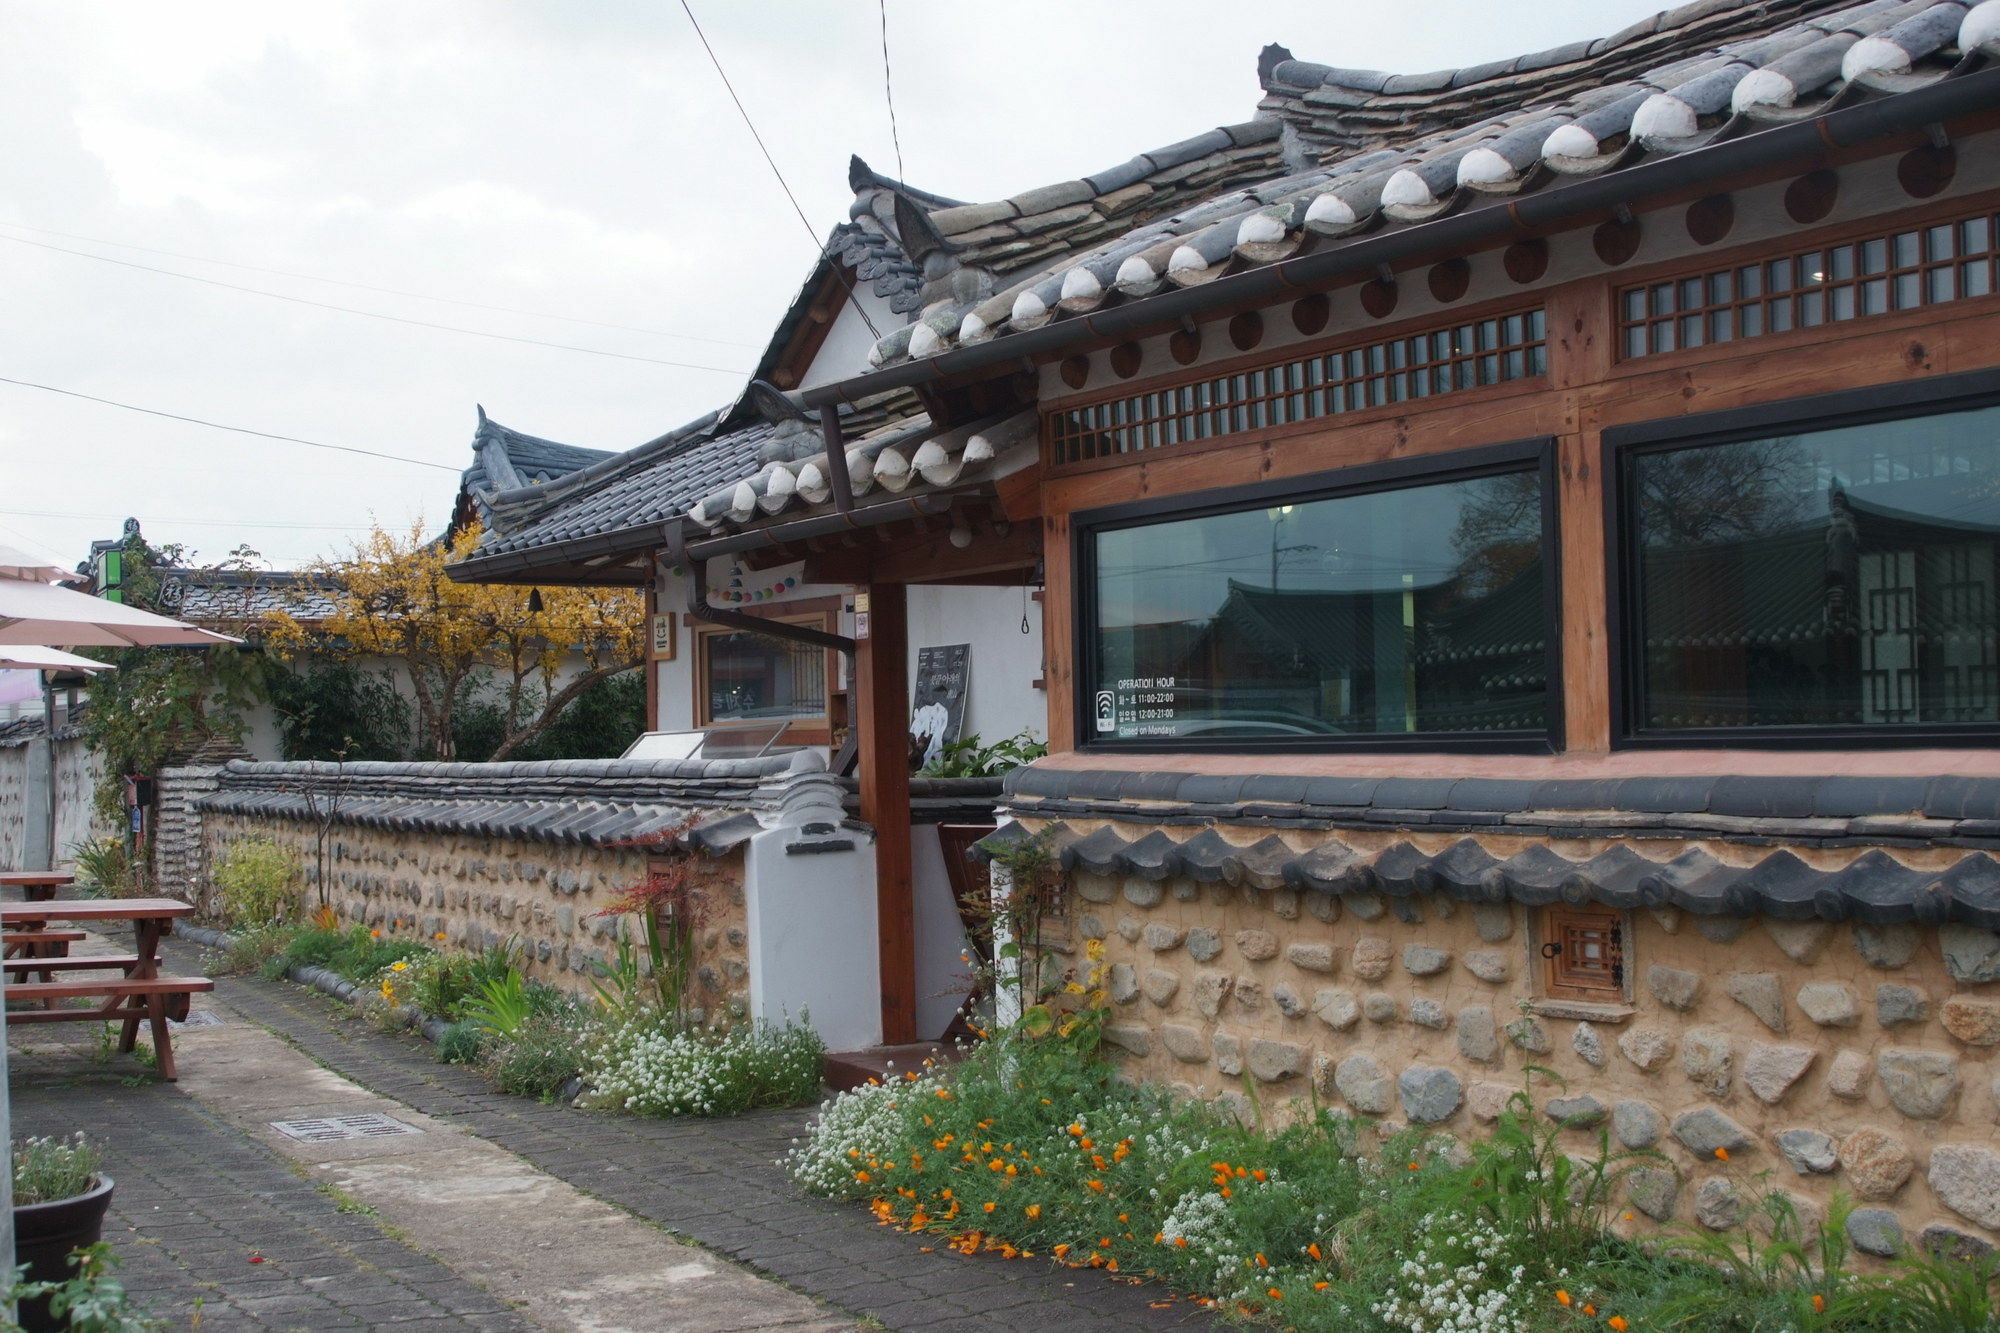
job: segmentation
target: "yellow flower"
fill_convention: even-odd
[[[397,961],[391,965],[391,970],[398,972],[404,971],[408,969],[409,965],[407,961]]]
[[[1101,961],[1105,955],[1105,942],[1101,939],[1092,939],[1086,942],[1086,957],[1093,962]]]

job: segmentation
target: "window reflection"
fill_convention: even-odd
[[[1532,731],[1546,726],[1548,607],[1544,591],[1542,486],[1537,472],[1513,473],[1185,519],[1096,534],[1096,664],[1090,725],[1097,740],[1173,737],[1299,739],[1386,734]]]
[[[1647,727],[1888,725],[2000,721],[2000,682],[1996,680],[1996,539],[2000,531],[2000,407],[1639,455],[1629,462],[1629,500],[1638,556],[1638,626],[1642,644],[1639,719]]]

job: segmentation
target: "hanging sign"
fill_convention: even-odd
[[[928,765],[937,759],[945,745],[958,739],[962,731],[969,669],[969,643],[921,648],[918,655],[917,676],[912,693],[913,714],[910,729],[912,736],[923,742],[922,765]]]
[[[675,616],[669,612],[653,615],[651,622],[651,656],[658,661],[674,661],[677,656],[677,626]]]
[[[803,561],[760,570],[748,570],[729,555],[711,558],[708,564],[708,600],[711,605],[722,607],[739,607],[795,600],[804,595]]]

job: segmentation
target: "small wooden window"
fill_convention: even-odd
[[[1605,908],[1553,906],[1542,909],[1539,951],[1543,960],[1545,990],[1550,997],[1617,1002],[1625,999],[1625,931],[1621,913]]]

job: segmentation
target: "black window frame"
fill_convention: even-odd
[[[2000,405],[2000,368],[1926,377],[1718,411],[1604,428],[1600,444],[1604,486],[1612,736],[1613,750],[1702,749],[1831,750],[2000,747],[2000,723],[1912,723],[1782,727],[1646,728],[1639,721],[1644,655],[1639,642],[1637,525],[1631,521],[1631,459],[1649,454],[1759,439],[1790,431],[1806,432],[1939,415]]]
[[[1069,629],[1075,662],[1071,708],[1077,750],[1104,753],[1459,753],[1552,754],[1564,749],[1563,625],[1558,475],[1555,436],[1543,435],[1505,442],[1081,511],[1071,514],[1070,551],[1074,607]],[[1549,615],[1546,726],[1535,731],[1382,733],[1348,737],[1254,738],[1181,737],[1101,739],[1093,732],[1093,697],[1098,676],[1096,538],[1099,533],[1285,504],[1300,504],[1532,470],[1541,484],[1544,596]]]

